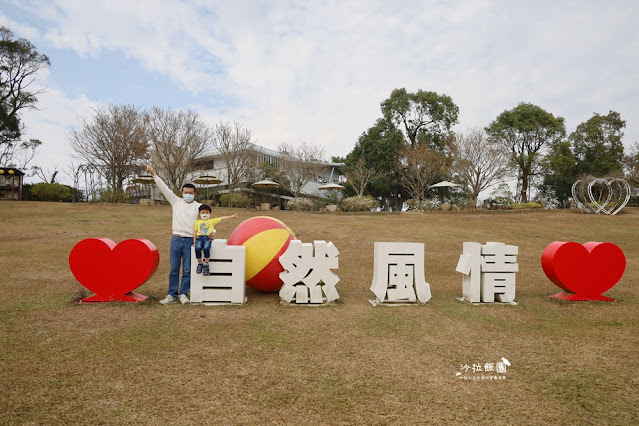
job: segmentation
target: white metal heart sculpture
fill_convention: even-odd
[[[571,190],[573,199],[576,203],[577,207],[586,212],[598,214],[603,213],[610,215],[614,215],[623,209],[630,199],[631,191],[630,185],[624,179],[608,177],[602,178],[588,178],[576,181],[573,185]]]

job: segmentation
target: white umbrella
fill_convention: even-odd
[[[340,190],[345,189],[345,187],[337,184],[331,183],[318,187],[319,190]]]
[[[277,187],[281,186],[277,183],[266,179],[263,180],[259,181],[252,184],[253,187]]]
[[[453,183],[448,181],[443,181],[436,184],[430,186],[431,188],[444,187],[458,187],[463,185]]]
[[[459,187],[463,185],[453,183],[448,181],[443,181],[436,184],[429,186],[432,188],[438,188],[455,187]],[[444,200],[443,200],[445,203],[445,188],[444,191]]]

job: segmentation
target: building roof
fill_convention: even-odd
[[[251,144],[253,145],[253,149],[257,152],[275,157],[279,156],[278,152],[273,150],[256,144]],[[198,158],[214,157],[220,154],[220,150],[216,148],[213,148],[202,153]],[[333,167],[342,167],[346,164],[339,162],[321,162],[320,164]]]
[[[278,156],[278,152],[261,146],[256,144],[252,144],[254,150],[263,154],[274,156]],[[213,157],[220,154],[220,149],[214,148],[203,152],[199,157],[200,158],[209,157]]]
[[[16,175],[20,176],[24,176],[26,174],[20,170],[16,168],[10,167],[0,167],[0,175],[7,176]],[[13,174],[8,172],[13,171]]]

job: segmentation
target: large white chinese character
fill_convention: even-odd
[[[191,260],[191,302],[195,303],[212,304],[228,303],[243,304],[245,300],[245,280],[246,246],[227,246],[227,240],[217,239],[212,242],[210,250],[210,275],[194,274],[197,266],[196,256],[192,247]]]
[[[374,242],[374,277],[370,288],[380,303],[389,302],[417,302],[426,303],[431,297],[430,285],[425,281],[424,268],[424,243],[397,242]]]
[[[474,242],[463,242],[463,253],[460,257],[455,271],[464,274],[463,281],[462,298],[472,303],[486,302],[491,303],[496,299],[501,302],[514,302],[515,294],[515,274],[518,270],[517,256],[519,247],[496,242],[489,242],[484,245]]]
[[[339,298],[335,285],[340,281],[339,277],[330,270],[338,268],[338,258],[339,252],[332,242],[320,241],[314,241],[314,243],[303,243],[298,240],[292,240],[287,250],[278,258],[285,271],[279,274],[284,284],[279,293],[281,298],[290,303],[295,299],[295,303],[323,303],[322,291],[324,293],[326,302],[331,302]]]

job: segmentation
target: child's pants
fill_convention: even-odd
[[[204,258],[210,258],[210,249],[212,240],[207,236],[198,236],[195,245],[195,250],[196,258],[201,260],[202,256],[202,250],[204,253]]]

